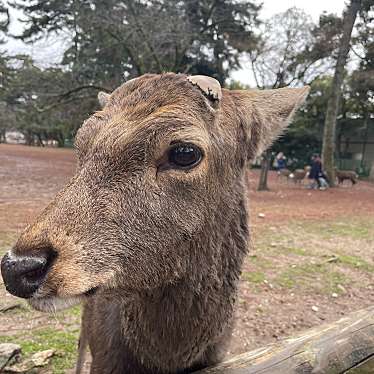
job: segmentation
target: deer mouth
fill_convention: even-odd
[[[83,300],[82,296],[61,297],[53,296],[47,297],[33,297],[27,300],[30,306],[34,309],[38,311],[45,312],[54,312],[68,308],[74,306],[78,304]]]
[[[61,297],[57,296],[49,296],[37,297],[37,296],[27,299],[28,302],[33,309],[43,312],[54,312],[72,307],[79,304],[84,301],[96,294],[100,287],[94,287],[81,294]]]
[[[95,295],[99,289],[99,287],[94,287],[88,290],[89,291],[84,292],[84,296],[90,297],[91,296]]]

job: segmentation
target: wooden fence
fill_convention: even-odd
[[[200,374],[374,374],[374,306],[369,308],[356,312],[336,322],[318,327],[301,334],[247,353],[242,354],[218,365],[198,372]]]

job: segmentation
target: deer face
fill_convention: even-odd
[[[217,81],[208,77],[166,74],[162,75],[147,75],[128,82],[109,95],[99,95],[104,107],[85,122],[77,134],[76,145],[78,160],[76,174],[35,221],[23,233],[14,247],[2,260],[2,274],[8,291],[18,296],[27,298],[36,309],[49,310],[71,305],[99,290],[104,292],[119,288],[128,292],[146,290],[177,281],[184,277],[190,259],[189,251],[192,240],[197,240],[222,200],[229,196],[232,186],[243,175],[247,162],[265,148],[283,129],[297,106],[301,103],[308,91],[304,89],[287,89],[265,92],[226,91],[221,89]]]

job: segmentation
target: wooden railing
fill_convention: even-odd
[[[296,336],[235,357],[218,365],[198,372],[200,374],[374,374],[374,306],[351,314],[333,323],[320,326]]]

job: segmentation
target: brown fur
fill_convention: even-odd
[[[99,374],[112,373],[187,373],[220,361],[230,334],[238,281],[243,261],[248,249],[249,235],[245,174],[247,163],[266,148],[283,130],[307,93],[307,89],[285,89],[265,91],[222,91],[222,96],[209,97],[185,76],[168,73],[161,75],[146,75],[123,84],[109,96],[101,95],[106,106],[87,120],[77,134],[76,145],[79,160],[76,174],[33,224],[26,229],[12,251],[14,256],[36,253],[40,250],[53,249],[56,256],[45,280],[30,302],[36,309],[49,310],[84,300],[83,340],[87,338],[93,358],[91,373]],[[204,152],[204,158],[198,166],[186,171],[162,167],[172,141],[182,141],[197,144]],[[87,291],[98,288],[94,295],[86,296]]]

